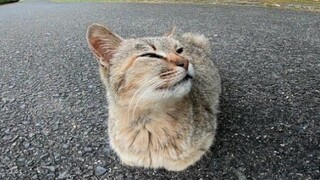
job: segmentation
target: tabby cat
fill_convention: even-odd
[[[124,164],[149,168],[164,168],[171,171],[181,171],[198,161],[211,147],[216,133],[219,97],[221,90],[220,78],[217,68],[209,58],[210,54],[209,40],[202,35],[187,33],[177,37],[171,32],[164,36],[132,39],[124,39],[112,32],[107,28],[98,24],[93,24],[87,30],[87,40],[90,48],[100,64],[100,72],[101,78],[106,87],[109,106],[108,132],[111,146]]]

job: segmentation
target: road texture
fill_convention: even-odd
[[[160,179],[297,179],[320,179],[320,14],[314,13],[271,9],[267,8],[210,5],[86,3],[58,3],[26,0],[22,2],[0,6],[0,179]],[[213,47],[213,56],[221,72],[223,89],[219,120],[219,131],[216,142],[211,152],[195,165],[183,172],[172,172],[128,167],[120,164],[119,160],[108,146],[107,139],[107,105],[104,88],[100,81],[96,64],[87,46],[85,38],[86,27],[94,22],[105,24],[124,37],[154,36],[161,35],[174,24],[180,32],[190,31],[202,33],[209,37]]]

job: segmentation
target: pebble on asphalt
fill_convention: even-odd
[[[103,167],[99,166],[98,165],[95,169],[95,174],[98,176],[100,176],[106,173],[107,169]]]

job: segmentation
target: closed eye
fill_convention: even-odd
[[[164,59],[164,57],[155,53],[145,53],[138,56],[141,57],[146,57],[157,58]]]

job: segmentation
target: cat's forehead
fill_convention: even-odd
[[[147,43],[151,43],[155,45],[162,46],[162,45],[166,47],[171,46],[176,46],[180,43],[178,41],[172,38],[166,37],[152,37],[148,38],[141,38],[141,40],[147,42]]]
[[[181,44],[176,40],[172,38],[164,37],[146,37],[144,38],[134,39],[130,39],[129,41],[131,45],[132,46],[137,50],[142,50],[150,48],[150,47],[157,50],[169,50],[174,49],[177,47],[181,46]]]

